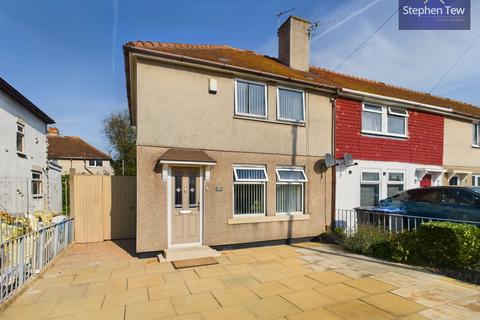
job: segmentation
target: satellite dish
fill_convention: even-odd
[[[351,154],[347,153],[345,153],[344,156],[344,163],[346,167],[352,166],[354,165],[353,156]]]
[[[327,168],[332,167],[334,166],[336,162],[335,161],[334,157],[329,153],[326,153],[324,157],[325,157],[325,164]]]

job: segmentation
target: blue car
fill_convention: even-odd
[[[480,187],[468,187],[446,186],[444,187],[432,187],[412,189],[400,193],[380,201],[378,206],[369,209],[368,211],[382,212],[441,219],[446,219],[470,221],[480,222]]]

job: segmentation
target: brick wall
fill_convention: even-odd
[[[337,158],[342,158],[344,153],[351,153],[355,159],[383,161],[389,161],[424,164],[438,165],[442,165],[443,161],[443,150],[444,120],[443,116],[415,111],[409,111],[408,127],[409,139],[404,139],[369,136],[361,133],[362,117],[362,103],[358,101],[343,99],[337,99],[336,108],[336,115],[335,150]]]

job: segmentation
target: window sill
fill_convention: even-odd
[[[19,157],[23,158],[27,158],[27,155],[25,153],[17,151],[18,152],[16,152]]]
[[[306,123],[304,122],[297,122],[278,120],[273,121],[266,119],[268,118],[258,118],[240,115],[234,115],[233,119],[248,120],[262,122],[266,123],[277,124],[293,126],[306,127]]]
[[[472,148],[479,149],[480,149],[480,146],[478,145],[472,145]]]
[[[366,136],[378,137],[385,138],[390,138],[404,140],[409,139],[409,136],[407,135],[400,135],[384,133],[368,131],[362,130],[361,133]]]
[[[310,220],[310,214],[281,214],[274,216],[263,216],[241,217],[236,217],[228,219],[228,225],[242,224],[263,223],[272,222],[295,221],[299,221]]]
[[[305,125],[305,121],[297,121],[292,119],[278,118],[277,117],[277,122],[288,124],[299,125]]]

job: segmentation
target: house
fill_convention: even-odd
[[[444,185],[449,185],[480,186],[480,115],[473,117],[468,115],[464,117],[446,117],[444,130],[445,132],[444,144],[443,167],[446,172],[444,178]]]
[[[73,136],[61,136],[57,128],[49,128],[48,141],[48,158],[62,167],[62,175],[66,175],[70,173],[71,169],[74,169],[76,174],[99,175],[113,175],[114,173],[111,163],[112,160],[110,156],[89,144],[79,137]]]
[[[477,123],[480,119],[480,109],[465,103],[388,85],[383,83],[336,74],[328,77],[341,89],[335,102],[335,142],[336,156],[340,163],[336,171],[336,209],[350,209],[360,206],[376,205],[382,199],[407,189],[430,186],[451,185],[472,185],[476,180],[472,174],[480,172],[480,152],[472,138],[472,129],[478,128]],[[352,154],[355,164],[346,167],[341,160],[345,154]]]
[[[55,121],[8,83],[0,77],[0,129],[1,133],[0,138],[0,211],[15,215],[31,216],[36,211],[52,210],[56,212],[61,212],[61,199],[58,195],[58,189],[61,193],[61,182],[57,173],[62,169],[58,165],[47,161],[47,126]]]
[[[480,172],[479,141],[480,109],[468,104],[331,71],[309,65],[309,22],[297,17],[290,17],[278,29],[278,59],[223,45],[195,45],[140,41],[124,44],[128,98],[132,124],[137,126],[137,251],[142,252],[197,245],[223,245],[317,236],[331,224],[335,209],[350,209],[362,205],[373,205],[381,199],[405,189],[456,182],[454,177],[463,177],[458,183],[480,182],[475,174]]]
[[[199,245],[222,245],[318,236],[329,225],[332,208],[332,169],[323,165],[324,154],[332,152],[332,99],[334,91],[319,86],[314,80],[319,78],[309,70],[309,57],[308,22],[297,18],[291,18],[279,28],[279,60],[227,46],[189,45],[149,42],[129,42],[124,47],[129,105],[132,123],[137,129],[137,252],[144,252]]]

